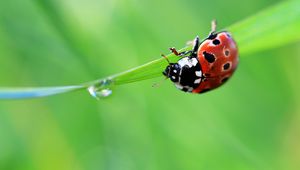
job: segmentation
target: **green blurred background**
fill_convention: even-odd
[[[233,78],[224,86],[214,91],[199,96],[180,92],[168,80],[158,88],[153,88],[152,84],[161,80],[160,78],[119,86],[114,89],[112,96],[98,101],[88,95],[87,90],[38,99],[0,101],[0,170],[7,170],[141,170],[199,170],[231,170],[300,169],[300,78],[299,74],[300,68],[300,43],[293,43],[286,46],[241,57],[239,67]],[[178,48],[184,47],[186,42],[198,35],[203,38],[210,31],[210,21],[215,18],[219,21],[218,28],[223,28],[242,20],[269,6],[276,4],[278,0],[254,0],[250,1],[222,0],[205,1],[153,0],[144,1],[134,0],[14,0],[0,0],[0,86],[51,86],[76,84],[100,78],[129,69],[160,57],[160,53],[168,53],[168,47],[174,46]]]

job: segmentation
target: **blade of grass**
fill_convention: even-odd
[[[226,30],[230,31],[235,39],[239,47],[239,52],[240,56],[248,55],[260,51],[278,47],[290,43],[300,40],[300,35],[297,30],[300,30],[300,1],[285,1],[264,10],[250,17],[227,28]],[[4,89],[0,90],[0,99],[15,99],[39,97],[68,92],[89,87],[90,86],[97,86],[99,91],[100,89],[110,88],[115,85],[120,85],[139,81],[156,77],[162,76],[162,71],[168,64],[163,57],[140,66],[115,75],[109,76],[105,78],[75,86],[50,87],[48,88],[33,88],[27,89],[19,88]],[[178,57],[172,54],[167,55],[167,56],[171,62],[178,60]],[[179,51],[184,51],[189,49],[192,47],[188,46]],[[103,82],[112,82],[104,85]]]
[[[15,99],[34,98],[48,96],[57,94],[69,92],[81,89],[84,87],[82,86],[61,86],[57,87],[49,87],[31,88],[4,88],[0,89],[0,99]]]
[[[260,51],[278,47],[300,40],[299,27],[300,29],[300,1],[286,1],[262,11],[259,13],[246,19],[231,26],[226,30],[232,32],[239,46],[240,54],[242,55],[249,54]]]
[[[300,35],[297,30],[300,30],[300,1],[286,1],[266,9],[250,17],[227,28],[228,31],[231,32],[239,47],[239,52],[240,56],[248,55],[252,53],[277,47],[300,40]],[[129,83],[142,80],[160,76],[162,75],[161,73],[168,63],[164,60],[164,57],[141,66],[113,76],[111,78],[115,83],[116,85]],[[172,54],[166,56],[172,61],[174,61],[179,58]],[[184,51],[192,47],[186,47],[180,51]]]

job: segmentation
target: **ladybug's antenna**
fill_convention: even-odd
[[[165,77],[165,78],[156,83],[153,84],[152,87],[156,88],[160,86],[164,81],[168,79],[168,77]]]
[[[170,63],[170,62],[168,58],[163,54],[160,55],[164,58],[165,58],[168,63],[169,65]]]
[[[211,33],[214,33],[216,31],[217,23],[216,19],[213,19],[211,23]]]

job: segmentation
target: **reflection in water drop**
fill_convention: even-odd
[[[111,95],[112,94],[112,90],[108,89],[97,90],[93,87],[95,86],[92,86],[88,88],[88,90],[91,95],[97,99],[107,97]]]
[[[108,87],[111,87],[112,85],[112,81],[108,79],[103,79],[105,80],[102,80],[89,87],[87,88],[89,89],[87,89],[91,96],[95,97],[96,99],[103,98],[110,96],[112,94],[112,90]]]

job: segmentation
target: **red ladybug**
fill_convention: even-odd
[[[166,68],[163,73],[166,77],[173,81],[176,87],[181,90],[186,92],[197,93],[202,93],[216,88],[220,86],[228,80],[232,75],[236,69],[238,64],[238,51],[237,46],[235,42],[231,36],[229,32],[224,31],[220,32],[216,32],[216,22],[212,20],[212,29],[208,37],[200,43],[198,36],[195,38],[193,48],[189,51],[179,52],[174,48],[169,48],[173,53],[182,58],[176,63],[170,63]],[[163,57],[167,58],[163,54]]]

